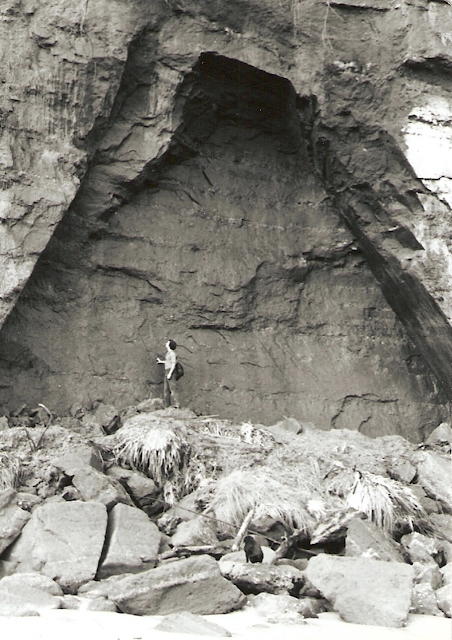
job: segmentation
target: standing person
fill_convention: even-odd
[[[177,361],[176,353],[175,352],[177,345],[175,341],[170,339],[166,342],[165,346],[167,350],[164,360],[160,358],[157,358],[157,363],[165,365],[163,396],[165,406],[174,406],[175,408],[179,408],[179,399],[177,387],[177,382],[174,373]]]

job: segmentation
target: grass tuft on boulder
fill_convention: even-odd
[[[313,518],[301,498],[300,492],[297,486],[283,484],[273,477],[269,469],[259,469],[235,470],[218,480],[209,504],[209,510],[213,511],[217,519],[239,527],[250,510],[254,510],[254,520],[269,517],[280,522],[290,530],[298,529],[306,530],[313,525]]]
[[[116,432],[113,453],[118,464],[129,466],[133,469],[140,471],[152,478],[163,491],[165,501],[171,504],[179,498],[197,488],[204,475],[194,440],[190,436],[190,431],[183,421],[169,418],[162,419],[152,414],[140,414],[128,420],[122,428]]]

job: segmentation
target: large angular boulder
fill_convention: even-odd
[[[72,451],[58,458],[53,459],[51,463],[53,467],[69,476],[73,476],[77,470],[82,469],[87,467],[91,467],[99,471],[102,471],[102,462],[96,451],[91,447],[84,445],[80,445]]]
[[[154,568],[160,545],[161,535],[157,527],[144,512],[137,508],[122,504],[117,504],[112,510],[109,516],[107,543],[107,550],[98,572],[98,578],[105,578],[116,574],[129,573],[135,573]]]
[[[137,615],[164,615],[175,612],[186,611],[203,615],[226,613],[241,608],[247,600],[236,587],[221,576],[217,563],[212,557],[203,555],[169,563],[139,574],[122,576],[113,576],[105,580],[87,583],[79,590],[79,594],[91,597],[105,596],[112,600],[121,612]]]
[[[2,588],[13,587],[21,588],[22,586],[29,587],[39,590],[54,596],[63,596],[63,591],[58,583],[47,576],[45,576],[36,572],[30,572],[28,573],[17,573],[9,576],[5,576],[1,581],[0,584]]]
[[[406,622],[410,608],[414,571],[412,566],[396,562],[385,562],[364,558],[351,558],[321,554],[311,559],[306,570],[306,575],[309,580],[333,606],[334,610],[347,622],[358,624],[373,625],[389,627],[402,627]]]
[[[349,522],[347,532],[345,554],[350,557],[359,556],[371,558],[378,560],[400,562],[405,562],[400,550],[396,542],[384,534],[382,530],[369,520],[363,520],[360,518],[355,518]]]
[[[442,550],[442,544],[437,540],[419,533],[420,532],[414,532],[401,537],[401,545],[409,556],[411,562],[430,563],[434,562],[441,552]]]
[[[61,599],[46,592],[36,588],[23,584],[5,583],[5,578],[0,581],[0,615],[6,616],[31,615],[38,613],[43,610],[56,609],[61,608]]]
[[[428,496],[434,499],[439,500],[448,513],[452,513],[452,468],[449,456],[442,455],[432,451],[420,451],[417,456],[417,481],[425,490]]]
[[[182,521],[177,527],[175,532],[171,538],[171,544],[174,546],[216,545],[219,541],[209,522],[203,516],[199,516],[189,521]]]
[[[158,492],[159,491],[155,483],[152,479],[147,477],[142,473],[122,468],[115,465],[106,472],[107,476],[116,480],[122,484],[133,498],[141,507],[153,503]]]
[[[274,594],[283,594],[298,595],[299,592],[304,582],[304,574],[294,567],[287,565],[272,565],[261,563],[254,564],[225,560],[220,563],[220,568],[222,575],[232,582],[244,592],[250,594],[257,594],[263,592]]]
[[[17,494],[14,489],[8,488],[0,492],[0,556],[19,535],[25,525],[30,518],[30,514],[18,506],[17,501]]]
[[[36,571],[53,579],[67,592],[75,592],[80,585],[94,578],[104,544],[107,522],[107,512],[105,506],[99,503],[67,502],[62,501],[54,503],[50,502],[36,508],[20,536],[5,554],[4,559],[9,573]]]
[[[104,504],[109,509],[120,503],[134,506],[133,502],[125,489],[119,482],[90,467],[85,467],[76,470],[72,479],[73,486],[78,490],[85,501],[94,501]]]
[[[411,609],[410,608],[411,613],[438,616],[443,616],[442,611],[438,608],[436,595],[431,585],[427,583],[420,583],[414,585],[412,592]]]

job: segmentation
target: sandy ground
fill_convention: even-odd
[[[401,629],[349,624],[342,622],[336,613],[324,613],[317,619],[310,619],[300,625],[269,624],[251,608],[230,614],[204,617],[232,632],[232,638],[251,640],[338,640],[450,640],[452,636],[452,625],[450,619],[410,614],[407,626]],[[162,620],[159,616],[140,617],[123,614],[73,611],[69,610],[55,610],[44,613],[39,617],[5,617],[0,620],[0,640],[178,640],[188,640],[192,638],[205,638],[208,636],[164,632],[152,629]]]

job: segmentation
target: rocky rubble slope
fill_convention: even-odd
[[[168,336],[177,341],[188,371],[182,387],[183,399],[199,412],[271,424],[288,414],[325,428],[350,428],[372,436],[396,433],[420,443],[448,415],[452,357],[450,257],[450,39],[452,20],[450,4],[437,0],[402,1],[236,0],[224,4],[186,0],[80,1],[5,0],[0,9],[0,53],[4,78],[1,91],[0,312],[0,403],[7,414],[25,400],[31,405],[42,402],[61,414],[80,398],[86,407],[101,399],[123,408],[157,391],[162,382],[154,360]]]
[[[45,609],[59,608],[116,611],[140,615],[167,615],[185,611],[195,615],[225,613],[249,605],[266,612],[267,620],[300,624],[323,611],[334,610],[347,622],[395,627],[403,626],[410,612],[449,617],[452,561],[450,467],[450,426],[442,423],[424,444],[417,446],[396,435],[374,439],[346,430],[323,432],[289,419],[267,428],[249,423],[238,425],[193,414],[186,410],[156,410],[156,401],[149,401],[125,412],[112,428],[99,424],[109,413],[101,406],[96,414],[73,416],[31,426],[24,413],[0,432],[0,613],[4,615],[37,615]],[[246,563],[246,551],[233,549],[238,530],[245,519],[250,533],[263,550],[263,562]]]

